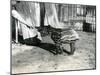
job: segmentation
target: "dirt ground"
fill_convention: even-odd
[[[59,54],[60,55],[55,55],[51,52],[54,48],[52,44],[53,44],[53,41],[49,38],[51,37],[47,36],[43,37],[44,43],[43,45],[42,43],[42,47],[30,46],[19,44],[17,44],[13,43],[12,46],[12,72],[13,74],[18,73],[29,73],[40,72],[55,71],[70,70],[74,70],[91,69],[95,69],[95,51],[96,53],[95,44],[96,44],[95,41],[95,33],[90,33],[78,31],[80,38],[80,40],[76,42],[76,50],[74,54],[75,55],[68,55],[67,53]],[[64,45],[67,51],[68,49],[69,51],[68,45]]]

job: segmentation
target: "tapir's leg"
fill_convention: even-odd
[[[71,42],[73,43],[70,43],[70,50],[71,48],[70,54],[74,54],[75,50],[75,42]]]
[[[56,49],[57,53],[62,54],[63,52],[63,51],[60,46],[60,43],[56,43],[56,45],[57,51]]]

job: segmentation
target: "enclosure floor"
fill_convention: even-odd
[[[27,73],[42,72],[55,71],[70,70],[91,69],[95,69],[95,35],[94,33],[90,33],[82,32],[78,31],[80,38],[80,40],[76,42],[76,50],[74,54],[75,55],[69,55],[66,53],[64,53],[59,55],[55,55],[52,53],[47,50],[51,49],[51,46],[49,44],[45,44],[45,48],[44,49],[39,47],[34,46],[30,46],[19,44],[12,44],[12,72],[13,74],[20,73]],[[47,37],[43,37],[43,42],[52,43],[54,42],[51,40],[49,36],[45,36]],[[66,50],[69,50],[66,47],[68,46],[65,46]]]

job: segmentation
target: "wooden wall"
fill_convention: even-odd
[[[58,11],[60,12],[58,12],[59,16],[58,14],[59,21],[66,23],[66,26],[70,21],[72,25],[73,24],[76,30],[83,30],[83,22],[86,21],[86,23],[90,23],[91,27],[90,25],[91,29],[91,31],[94,32],[96,31],[96,7],[94,6],[81,5],[69,4],[64,4],[66,5],[62,4],[60,4],[58,5],[59,9]]]

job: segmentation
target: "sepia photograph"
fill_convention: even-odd
[[[38,73],[55,72],[72,71],[91,70],[95,70],[96,68],[96,6],[94,5],[71,4],[67,3],[59,3],[47,2],[27,1],[11,0],[10,7],[10,18],[11,26],[10,24],[11,31],[10,29],[11,37],[11,71],[12,69],[11,73],[12,75],[31,74]]]

